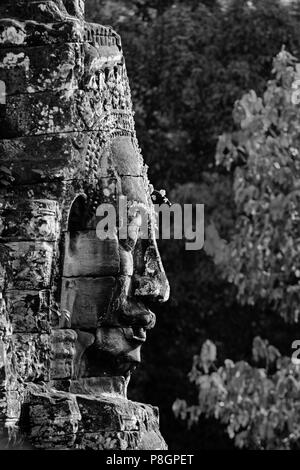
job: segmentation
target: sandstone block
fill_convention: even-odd
[[[51,379],[68,379],[72,377],[73,373],[74,362],[75,352],[75,342],[77,338],[77,335],[75,331],[66,329],[66,330],[60,329],[62,330],[53,330],[51,334]]]
[[[11,240],[9,241],[25,240],[32,241],[30,240],[57,241],[59,230],[59,206],[57,201],[45,200],[32,200],[32,199],[16,201],[15,200],[9,201],[7,197],[6,199],[0,200],[0,238],[2,241]]]
[[[24,289],[26,290],[45,289],[50,287],[51,276],[53,255],[54,247],[53,243],[40,241],[34,242],[21,241],[7,243],[4,245],[10,249],[10,258],[12,270],[12,275],[8,281],[8,289]]]
[[[71,315],[71,324],[73,329],[92,329],[97,327],[99,319],[107,310],[113,295],[115,286],[115,277],[87,278],[81,277],[79,278],[63,278],[62,284],[61,305],[61,310],[66,309]]]
[[[49,332],[51,328],[50,323],[50,291],[48,290],[33,291],[29,290],[11,290],[6,293],[7,301],[7,305],[9,317],[14,332],[19,333],[23,332],[26,333]]]
[[[67,232],[65,236],[65,251],[63,277],[95,276],[97,277],[104,276],[113,276],[119,273],[119,265],[120,265],[117,240],[100,240],[97,236],[95,231],[89,231],[85,232],[80,232],[73,235]]]
[[[49,381],[50,363],[50,339],[48,334],[33,334],[15,333],[12,338],[15,361],[16,375],[22,378],[24,382],[41,381]]]

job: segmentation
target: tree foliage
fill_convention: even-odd
[[[234,360],[250,361],[249,353],[253,337],[257,335],[268,338],[286,355],[296,334],[294,328],[284,324],[280,317],[271,313],[267,302],[241,306],[236,300],[237,285],[230,283],[223,269],[227,243],[236,235],[236,210],[234,202],[234,171],[227,172],[223,165],[215,166],[215,152],[219,134],[234,132],[232,110],[235,102],[252,87],[262,97],[272,66],[272,59],[284,45],[294,55],[300,55],[300,41],[299,14],[282,5],[279,0],[229,0],[226,8],[220,8],[220,1],[176,0],[87,0],[87,19],[112,26],[121,34],[132,91],[138,137],[146,162],[149,166],[151,181],[157,189],[166,188],[171,202],[205,203],[207,247],[200,252],[187,252],[180,241],[163,241],[160,246],[164,264],[171,286],[171,298],[169,303],[156,307],[158,321],[149,341],[145,344],[143,368],[133,379],[129,390],[131,398],[159,405],[161,413],[161,429],[171,449],[230,447],[231,443],[213,419],[205,420],[200,418],[201,425],[189,432],[184,424],[174,418],[171,407],[178,395],[190,403],[193,399],[193,387],[187,387],[186,376],[190,366],[190,360],[208,336],[216,343],[220,360],[230,357]]]
[[[236,211],[236,221],[231,241],[227,244],[221,239],[213,224],[206,249],[222,267],[227,278],[236,285],[239,301],[252,304],[264,301],[267,305],[271,305],[287,319],[298,320],[300,279],[299,262],[299,229],[300,165],[299,161],[300,97],[300,63],[284,49],[275,57],[273,65],[273,79],[269,81],[261,99],[253,90],[236,102],[233,114],[238,131],[220,136],[217,152],[217,162],[235,173],[233,186]],[[229,436],[234,439],[236,447],[258,449],[291,449],[300,447],[300,368],[289,359],[281,356],[279,350],[257,337],[253,343],[253,362],[265,363],[263,367],[254,367],[245,361],[233,362],[227,359],[219,369],[215,365],[217,352],[214,344],[207,340],[203,345],[200,355],[194,357],[193,368],[189,375],[190,381],[197,387],[198,401],[197,405],[188,406],[186,400],[176,400],[173,408],[176,416],[188,422],[189,426],[198,422],[201,416],[213,417],[225,424]]]
[[[264,363],[264,367],[257,368],[244,361],[234,362],[227,359],[221,367],[217,368],[215,364],[217,355],[217,348],[211,341],[207,341],[203,344],[200,355],[194,357],[193,366],[189,376],[190,382],[196,386],[198,395],[198,405],[188,406],[185,400],[177,400],[172,407],[177,417],[187,421],[190,427],[198,423],[201,415],[211,416],[221,421],[226,427],[228,435],[234,440],[237,447],[263,450],[300,449],[300,403],[299,399],[300,385],[300,370],[299,365],[294,365],[289,358],[282,357],[276,348],[257,336],[253,342],[252,354],[254,362]]]
[[[227,278],[236,285],[239,301],[251,304],[258,302],[266,302],[288,319],[297,321],[300,313],[300,213],[299,209],[300,197],[300,159],[299,155],[300,141],[300,65],[292,55],[283,50],[274,59],[273,79],[269,81],[266,89],[262,97],[258,97],[253,90],[236,103],[234,110],[234,121],[240,129],[230,134],[224,134],[219,141],[216,161],[229,169],[236,165],[234,172],[234,197],[237,214],[236,225],[233,237],[229,244],[223,246],[224,257],[219,261],[223,264]]]

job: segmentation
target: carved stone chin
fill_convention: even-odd
[[[0,69],[0,155],[5,185],[0,188],[0,437],[8,441],[11,435],[33,448],[108,449],[165,449],[166,445],[159,432],[158,411],[153,407],[129,401],[126,396],[130,373],[141,363],[141,350],[149,331],[155,326],[156,318],[148,305],[168,300],[169,286],[155,241],[151,188],[136,136],[129,84],[119,35],[109,27],[84,22],[84,0],[3,0],[0,9]],[[103,222],[101,208],[109,206],[115,209],[116,220],[110,230],[113,235],[106,239],[99,237],[99,227]],[[150,217],[146,227],[142,227],[142,211]],[[124,238],[124,225],[129,229]]]

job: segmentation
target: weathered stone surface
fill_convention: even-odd
[[[11,201],[7,198],[2,200],[2,202],[0,197],[0,239],[4,242],[8,240],[12,241],[23,240],[32,240],[57,241],[59,230],[59,221],[60,213],[57,201],[45,200],[31,200]]]
[[[68,13],[79,18],[83,20],[84,18],[85,6],[85,2],[81,0],[65,0],[65,6],[66,8]]]
[[[116,240],[100,240],[97,236],[95,231],[88,231],[71,234],[68,231],[65,236],[65,251],[63,276],[68,277],[91,276],[89,277],[110,276],[115,276],[119,271],[120,261],[119,259],[118,244]]]
[[[53,23],[49,25],[42,23],[38,23],[31,21],[19,21],[15,19],[2,19],[0,22],[0,47],[8,47],[33,46],[41,46],[43,45],[81,42],[84,35],[84,25],[78,21],[72,20]]]
[[[123,176],[121,179],[121,188],[122,194],[126,194],[128,201],[135,201],[139,203],[144,204],[147,208],[148,204],[147,196],[145,192],[145,181],[143,177]]]
[[[14,332],[19,333],[23,332],[26,333],[49,333],[51,329],[50,318],[50,290],[45,291],[41,290],[36,291],[24,290],[11,290],[6,293],[7,301],[8,314]]]
[[[53,90],[64,90],[67,94],[78,86],[78,81],[83,74],[84,68],[80,45],[77,43],[73,44],[64,44],[56,46],[49,46],[29,47],[24,50],[24,47],[16,48],[12,51],[9,49],[0,49],[0,78],[6,85],[6,95],[25,94],[29,94]],[[10,80],[13,73],[14,80]]]
[[[57,15],[62,20],[67,13],[67,12],[62,1],[60,0],[51,0],[53,1],[45,0],[38,1],[30,0],[8,0],[0,6],[1,17],[11,17],[26,18],[29,16],[34,16],[35,18],[39,15],[48,14],[52,11],[52,15]],[[53,16],[50,17],[53,19]]]
[[[46,94],[40,93],[21,95],[10,95],[6,96],[5,103],[1,105],[2,111],[0,116],[1,134],[1,138],[12,138],[16,137],[63,133],[67,132],[100,131],[103,126],[101,121],[107,117],[107,112],[109,108],[116,108],[120,105],[126,107],[126,103],[122,104],[122,101],[126,99],[124,90],[119,91],[113,101],[110,95],[101,100],[101,95],[81,90],[71,90],[70,94],[63,91],[50,91]],[[126,113],[122,116],[122,112],[116,112],[111,114],[109,122],[111,129],[121,129],[124,127],[129,134],[132,130],[132,125],[131,121],[127,119]],[[96,114],[100,119],[95,119]],[[104,90],[103,95],[108,92]]]
[[[98,450],[108,449],[119,450],[166,450],[166,445],[159,431],[158,413],[156,409],[148,405],[145,405],[130,401],[126,399],[115,398],[111,396],[92,399],[89,397],[77,396],[77,401],[82,418],[79,425],[79,438],[78,442],[79,448]]]
[[[74,359],[76,351],[75,348],[75,342],[77,338],[76,332],[72,330],[67,329],[65,330],[53,330],[51,336],[51,369],[50,373],[51,379],[67,379],[72,377],[74,368]]]
[[[23,48],[25,47],[17,47],[12,51],[9,49],[0,49],[0,79],[5,85],[5,103],[7,97],[12,95],[31,94],[49,91],[61,91],[66,97],[73,94],[79,87],[80,83],[84,76],[85,72],[84,64],[85,60],[85,56],[90,56],[91,66],[98,70],[104,70],[112,65],[119,57],[121,58],[119,49],[115,46],[100,46],[96,47],[90,46],[92,52],[87,48],[83,49],[79,43],[65,44],[54,46],[42,46]],[[14,80],[10,80],[13,74]]]
[[[54,10],[50,11],[40,6],[44,1],[35,2],[29,6],[29,10],[21,7],[19,1],[10,7],[4,6],[0,6],[2,12],[0,24],[0,47],[7,46],[13,47],[20,46],[34,46],[65,43],[85,43],[90,42],[96,46],[103,46],[107,47],[118,46],[120,51],[121,42],[120,37],[111,27],[90,23],[83,22],[74,17],[73,18],[62,16],[58,10],[57,15]],[[33,14],[39,22],[28,21],[28,16],[31,20]],[[11,10],[11,15],[5,18],[5,14],[8,15]]]
[[[96,399],[90,396],[82,396],[78,395],[77,400],[82,417],[81,424],[85,432],[89,433],[103,431],[107,432],[132,431],[139,431],[142,422],[148,430],[152,428],[153,422],[154,412],[152,408],[118,397],[116,398],[112,396],[107,397],[103,397]]]
[[[101,317],[107,310],[113,294],[116,282],[114,277],[88,278],[81,277],[79,278],[63,278],[62,283],[61,306],[61,310],[67,310],[71,315],[71,322],[72,328],[77,329],[75,328],[87,329],[96,328]],[[85,315],[81,315],[83,311]]]
[[[4,427],[13,427],[17,422],[20,416],[23,390],[22,385],[18,379],[15,364],[15,354],[12,333],[12,326],[9,320],[9,316],[7,311],[6,304],[1,295],[0,297],[0,435]]]
[[[27,390],[27,398],[31,426],[30,439],[37,448],[49,449],[47,448],[62,449],[66,448],[92,450],[136,450],[140,449],[147,450],[166,450],[166,445],[159,431],[159,426],[157,410],[152,407],[133,402],[123,398],[106,395],[98,398],[61,392],[46,388],[30,385]]]
[[[84,433],[77,441],[76,449],[95,450],[116,450],[120,451],[133,450],[167,450],[166,444],[161,435],[157,425],[157,430],[146,432],[144,430],[136,431],[118,432]]]
[[[80,80],[80,86],[65,84],[66,89],[60,86],[52,87],[46,94],[39,92],[34,87],[29,85],[32,93],[11,96],[9,88],[6,84],[6,79],[1,81],[2,91],[0,120],[2,132],[1,136],[10,138],[20,136],[90,130],[104,130],[106,125],[107,131],[111,132],[115,129],[122,133],[127,131],[134,133],[134,125],[132,115],[132,109],[126,71],[124,64],[119,62],[121,58],[120,54],[115,55],[107,48],[95,47],[85,43],[83,50],[84,61],[85,67]],[[10,68],[2,68],[7,75],[11,74]],[[11,60],[17,60],[15,56],[9,56]],[[29,65],[27,60],[24,67]]]
[[[65,166],[69,165],[77,156],[77,166],[80,162],[80,157],[85,148],[85,139],[89,140],[89,134],[74,134],[62,133],[57,135],[43,136],[22,137],[14,139],[2,139],[0,142],[0,153],[2,161],[12,163],[15,165],[19,163],[27,162],[34,167],[36,165],[40,172],[44,170],[45,165],[58,162],[58,166],[62,159]]]
[[[5,246],[9,248],[12,270],[12,276],[8,281],[8,289],[27,289],[31,290],[40,289],[45,289],[50,287],[52,267],[53,251],[54,247],[53,243],[36,241],[38,242],[15,242],[5,243]]]
[[[109,26],[105,26],[94,23],[84,23],[84,43],[90,42],[98,46],[100,45],[105,46],[115,46],[115,45],[119,46],[119,52],[121,52],[120,45],[121,47],[121,39],[119,35]]]
[[[74,94],[78,92],[71,91],[70,95],[64,91],[50,91],[45,94],[41,93],[28,94],[24,95],[10,95],[6,96],[6,101],[1,114],[0,123],[2,131],[2,137],[6,138],[44,134],[49,134],[65,132],[80,131],[86,128],[84,124],[80,119],[77,112],[76,99]]]
[[[8,449],[12,440],[17,436],[18,432],[18,424],[20,419],[22,408],[22,404],[24,400],[24,394],[20,385],[18,390],[11,390],[10,384],[4,389],[0,389],[0,450]]]
[[[44,199],[55,200],[62,204],[66,193],[66,183],[61,179],[54,180],[50,181],[34,183],[30,183],[22,185],[11,186],[7,187],[5,191],[0,190],[1,198],[1,202],[8,200],[11,201],[13,198],[15,201],[24,199],[24,200],[31,199]],[[74,181],[74,187],[73,186],[70,188],[74,195],[76,195],[77,191],[80,191],[82,187],[82,182],[78,181]]]
[[[29,410],[30,432],[29,438],[36,448],[47,449],[59,448],[64,449],[74,446],[78,429],[78,424],[81,418],[80,412],[77,404],[75,395],[67,394],[54,390],[50,390],[45,387],[41,387],[30,385],[27,391],[27,399]]]
[[[30,333],[32,334],[17,333],[12,336],[13,349],[15,358],[16,375],[26,382],[41,381],[49,381],[50,377],[50,353],[51,349],[50,344],[50,337],[46,334]]]
[[[152,224],[145,227],[150,239],[143,240],[137,219],[139,210],[152,214],[153,209],[147,173],[136,138],[130,89],[119,36],[109,27],[83,22],[84,0],[2,0],[0,9],[0,59],[0,291],[0,439],[6,427],[15,436],[18,429],[33,448],[50,449],[141,449],[158,450],[167,448],[160,434],[157,409],[129,401],[126,396],[130,372],[141,362],[141,347],[155,322],[155,316],[142,301],[167,300],[168,284],[154,239]],[[101,205],[108,203],[120,211],[119,196],[127,199],[132,213],[125,212],[113,228],[114,240],[102,241],[95,235],[102,216]],[[126,227],[128,221],[131,231],[122,239],[119,229]]]
[[[144,167],[144,163],[142,158],[136,147],[135,143],[133,138],[129,136],[119,136],[113,140],[111,148],[112,156],[113,163],[118,172],[119,176],[143,176]],[[132,158],[132,154],[136,154],[136,158]]]
[[[8,139],[0,140],[0,158],[4,165],[9,167],[13,180],[11,186],[15,187],[19,185],[42,182],[48,182],[54,179],[65,179],[70,180],[76,178],[84,178],[85,174],[84,160],[80,152],[85,153],[85,140],[88,141],[88,133],[80,136],[77,134],[63,134],[44,136],[35,136],[16,139]]]
[[[128,380],[121,376],[120,377],[116,376],[115,377],[109,376],[103,376],[101,377],[96,377],[82,378],[78,380],[74,380],[70,381],[68,391],[73,394],[80,395],[88,395],[100,398],[104,395],[110,394],[116,397],[118,396],[126,399],[127,394],[127,390]]]

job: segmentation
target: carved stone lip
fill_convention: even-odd
[[[145,329],[143,328],[132,328],[134,334],[133,339],[138,341],[145,342],[147,339],[147,333]]]
[[[151,311],[143,304],[140,302],[136,303],[132,301],[126,305],[126,307],[119,311],[118,315],[120,323],[129,327],[134,328],[140,328],[148,330],[153,329],[156,323],[156,315]]]
[[[141,327],[131,327],[127,328],[123,328],[123,332],[125,337],[127,341],[136,343],[140,344],[145,342],[147,338],[147,333],[145,328]]]

